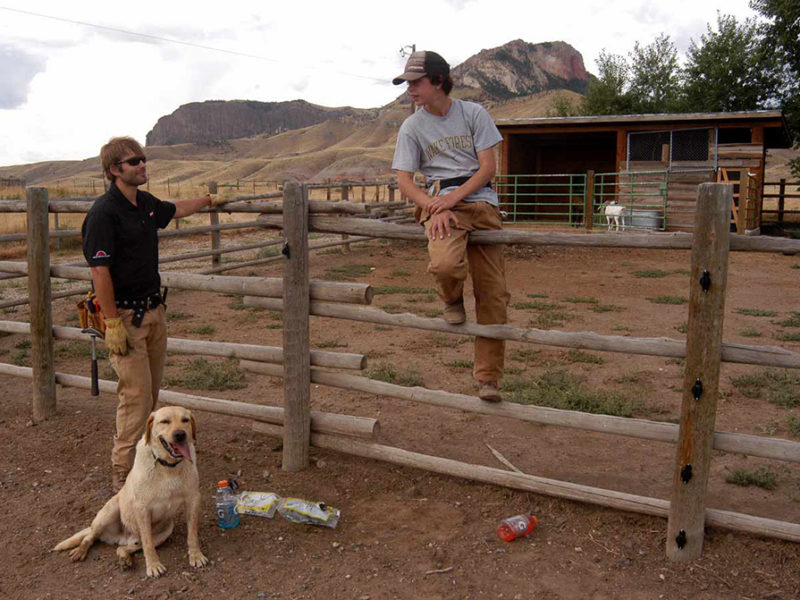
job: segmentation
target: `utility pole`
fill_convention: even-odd
[[[409,56],[416,51],[416,45],[414,44],[403,46],[400,50],[400,54],[404,57]],[[410,103],[410,114],[413,115],[416,109],[413,99]]]

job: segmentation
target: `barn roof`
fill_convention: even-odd
[[[578,128],[583,130],[592,129],[634,129],[684,126],[689,127],[703,125],[707,126],[718,125],[763,125],[767,133],[766,139],[768,147],[790,147],[791,141],[783,111],[765,110],[750,111],[698,113],[673,113],[555,117],[528,117],[496,119],[496,123],[499,129],[524,129],[533,133],[539,129],[556,130]]]

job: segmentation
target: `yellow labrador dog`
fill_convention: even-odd
[[[70,556],[73,561],[84,560],[91,545],[97,540],[116,546],[120,568],[130,568],[132,564],[131,554],[141,549],[144,553],[147,576],[158,577],[167,571],[156,553],[156,548],[167,539],[173,530],[175,516],[183,507],[187,518],[189,564],[194,567],[203,567],[208,561],[201,551],[198,532],[200,505],[199,481],[194,444],[195,438],[195,422],[189,410],[179,407],[164,407],[149,415],[144,434],[137,444],[134,464],[121,490],[109,500],[96,516],[91,525],[55,546],[54,551],[72,550]]]

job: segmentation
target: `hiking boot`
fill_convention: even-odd
[[[443,313],[443,319],[449,324],[454,325],[463,324],[466,320],[466,313],[464,307],[463,299],[451,304],[446,304]]]
[[[129,470],[122,468],[118,467],[114,467],[112,470],[112,488],[115,493],[120,491],[124,485],[128,474]]]
[[[480,399],[488,402],[497,403],[502,401],[502,397],[499,391],[498,386],[495,382],[482,382],[479,391],[478,395]]]

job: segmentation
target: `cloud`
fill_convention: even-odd
[[[26,102],[31,82],[36,75],[44,70],[46,62],[44,58],[27,52],[12,45],[0,45],[0,72],[4,74],[0,79],[0,110],[18,108]]]

